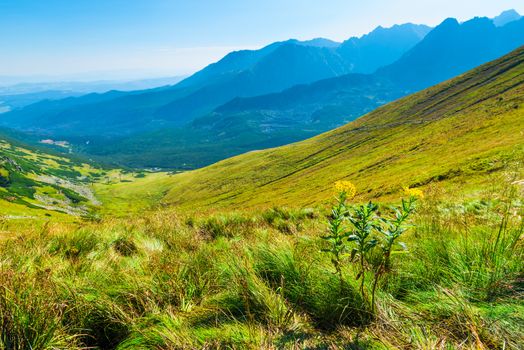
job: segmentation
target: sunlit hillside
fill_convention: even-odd
[[[120,187],[114,194],[123,197],[132,197],[146,189],[151,192],[164,193],[162,203],[190,210],[268,207],[275,205],[311,205],[331,200],[332,183],[344,179],[353,181],[359,188],[358,196],[361,200],[374,199],[390,200],[398,197],[403,187],[425,188],[433,183],[449,189],[456,195],[473,195],[496,174],[509,168],[523,169],[518,165],[524,157],[523,133],[524,129],[524,47],[507,56],[447,82],[387,105],[343,127],[303,142],[269,150],[253,152],[223,161],[205,168],[169,177],[155,175]]]
[[[83,162],[61,156],[57,156],[34,149],[25,148],[17,143],[5,139],[0,142],[0,206],[5,217],[12,219],[51,218],[69,219],[73,216],[84,216],[90,214],[94,208],[101,204],[92,191],[91,184],[108,178],[110,172]]]

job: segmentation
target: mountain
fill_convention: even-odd
[[[60,100],[65,99],[71,97],[75,97],[83,95],[82,93],[68,91],[54,90],[45,90],[47,91],[38,92],[24,93],[9,95],[0,95],[0,114],[8,112],[12,110],[22,108],[29,105],[39,102],[43,100]]]
[[[182,77],[168,77],[166,78],[159,78],[129,81],[106,81],[84,82],[49,82],[21,83],[3,86],[0,86],[0,114],[25,107],[32,104],[47,100],[60,100],[72,97],[79,97],[86,94],[97,93],[102,93],[112,91],[132,91],[156,88],[175,84],[183,79]]]
[[[524,44],[524,19],[509,23],[502,27],[497,27],[491,19],[485,18],[476,18],[460,24],[456,19],[449,18],[432,31],[419,43],[394,63],[378,70],[377,74],[391,80],[407,89],[415,90],[427,87],[461,74],[466,71],[497,58],[519,47]]]
[[[343,57],[351,57],[352,73],[373,73],[379,68],[395,62],[405,53],[412,48],[418,43],[430,32],[431,28],[423,25],[406,24],[402,25],[396,25],[387,29],[380,26],[370,33],[360,38],[353,37],[343,43],[338,47],[338,51]]]
[[[44,136],[53,135],[56,130],[62,130],[66,128],[72,131],[76,128],[88,127],[90,120],[92,123],[92,113],[96,113],[97,110],[89,109],[96,105],[102,104],[108,101],[113,101],[125,96],[130,97],[136,93],[130,93],[115,91],[111,91],[103,94],[94,93],[77,97],[70,97],[58,100],[46,99],[30,105],[18,110],[16,109],[2,115],[2,123],[12,128],[27,132],[40,133]],[[76,111],[83,112],[84,118],[73,120],[68,119],[68,113],[72,113]],[[72,132],[68,135],[73,138],[76,134]]]
[[[371,75],[351,74],[293,87],[282,92],[246,98],[235,98],[206,115],[181,128],[167,128],[133,136],[108,145],[93,144],[87,153],[105,157],[109,156],[131,166],[170,167],[175,163],[179,169],[197,168],[244,152],[278,146],[302,140],[342,125],[384,104],[433,84],[438,83],[501,56],[524,43],[523,20],[513,22],[503,27],[495,27],[488,18],[478,18],[461,24],[452,19],[446,20],[396,62]],[[378,29],[368,36],[376,36],[385,31]]]
[[[259,60],[248,69],[222,76],[220,83],[209,84],[217,78],[211,77],[201,88],[190,94],[159,108],[156,114],[159,118],[181,125],[209,112],[218,106],[236,97],[247,97],[279,91],[297,84],[309,83],[318,80],[349,73],[348,64],[335,50],[329,48],[313,46],[306,46],[292,41],[281,44],[273,51]]]
[[[349,180],[357,184],[359,200],[396,197],[405,185],[423,189],[432,183],[450,189],[457,195],[471,193],[478,189],[479,184],[485,185],[514,162],[524,159],[524,145],[521,134],[524,130],[524,47],[510,54],[449,81],[384,106],[369,114],[338,129],[301,142],[273,149],[249,153],[222,161],[209,167],[164,178],[160,175],[139,180],[123,189],[115,195],[132,197],[147,186],[149,192],[155,189],[164,194],[163,203],[185,209],[202,211],[208,208],[243,208],[282,205],[302,206],[332,200],[332,184],[339,180]],[[524,176],[520,167],[518,176]]]
[[[361,69],[370,69],[370,65],[361,68],[360,61],[374,61],[373,56],[378,55],[384,59],[373,64],[391,63],[396,59],[399,52],[404,52],[419,41],[431,28],[407,24],[389,29],[376,29],[381,35],[375,33],[366,37],[350,39],[351,45],[359,48],[352,51],[347,49],[348,43],[339,44],[325,39],[316,39],[309,41],[292,40],[274,43],[259,50],[247,50],[230,53],[224,58],[172,87],[129,93],[110,98],[100,97],[100,101],[88,103],[82,98],[67,101],[61,107],[54,102],[41,102],[36,109],[31,106],[2,115],[1,121],[4,126],[33,131],[37,130],[46,136],[62,138],[67,137],[80,138],[84,141],[94,139],[108,137],[127,136],[146,131],[160,130],[168,126],[174,127],[181,126],[211,112],[217,107],[237,97],[247,97],[280,91],[298,84],[307,84],[318,80],[343,75],[351,72],[359,73]],[[353,53],[359,51],[359,55],[353,62]]]
[[[298,125],[307,125],[311,128],[328,130],[340,125],[344,118],[350,121],[378,107],[388,101],[395,99],[401,95],[390,82],[378,79],[374,75],[350,74],[340,77],[323,80],[307,85],[299,85],[279,93],[246,98],[237,98],[217,108],[212,114],[194,121],[193,126],[218,130],[234,120],[237,123],[260,123],[262,118],[268,129],[275,124],[281,123],[288,119]]]
[[[496,26],[501,27],[511,22],[516,21],[521,19],[522,17],[518,12],[513,9],[502,12],[499,16],[493,18],[493,21]]]
[[[133,167],[155,167],[185,169],[195,169],[238,154],[253,150],[269,148],[305,139],[334,128],[352,120],[388,102],[405,94],[387,81],[380,80],[371,75],[351,74],[342,77],[323,80],[307,85],[300,85],[279,93],[247,98],[237,98],[218,108],[213,112],[181,128],[166,128],[128,137],[116,142],[99,142],[84,146],[87,153],[102,160],[109,157],[120,163]]]

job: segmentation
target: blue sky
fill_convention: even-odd
[[[341,41],[351,36],[364,34],[379,25],[386,26],[408,22],[436,25],[449,16],[464,20],[477,16],[494,16],[506,9],[513,8],[524,14],[524,1],[519,0],[281,0],[70,0],[0,0],[0,76],[52,76],[75,79],[134,78],[153,76],[188,74],[218,59],[229,51],[244,48],[256,48],[274,41],[291,38],[304,39],[323,37]]]

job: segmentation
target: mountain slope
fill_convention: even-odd
[[[448,186],[457,185],[459,194],[474,191],[479,183],[483,183],[496,172],[503,170],[505,163],[524,159],[524,47],[506,56],[454,79],[385,106],[343,127],[302,142],[270,150],[249,153],[223,161],[208,167],[166,178],[145,179],[121,188],[123,197],[147,186],[150,191],[159,185],[166,194],[163,202],[183,209],[206,208],[239,208],[277,205],[309,205],[331,199],[333,182],[344,179],[351,180],[357,185],[361,199],[393,196],[405,186],[422,187],[433,182]]]
[[[511,22],[516,21],[521,19],[522,17],[516,10],[512,9],[510,10],[504,11],[498,16],[494,18],[493,19],[494,24],[497,26],[503,26]]]
[[[82,162],[63,157],[45,153],[37,149],[28,148],[5,136],[0,134],[0,207],[3,216],[10,218],[49,217],[53,216],[63,219],[87,214],[96,206],[100,205],[91,188],[92,182],[100,180],[110,172]]]

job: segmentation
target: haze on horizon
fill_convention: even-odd
[[[361,36],[380,25],[385,27],[408,22],[435,26],[450,16],[464,21],[477,16],[493,17],[510,8],[524,14],[524,3],[520,0],[466,0],[458,2],[451,0],[430,0],[422,2],[413,0],[371,0],[366,2],[350,0],[326,0],[321,4],[313,0],[267,0],[262,3],[249,1],[233,0],[214,1],[210,0],[181,1],[177,0],[50,0],[37,2],[33,0],[5,0],[0,3],[0,31],[9,35],[0,36],[0,44],[3,50],[0,60],[0,76],[13,77],[14,81],[133,79],[190,74],[234,50],[259,48],[269,43],[294,38],[304,40],[321,37],[342,41],[352,36]]]

